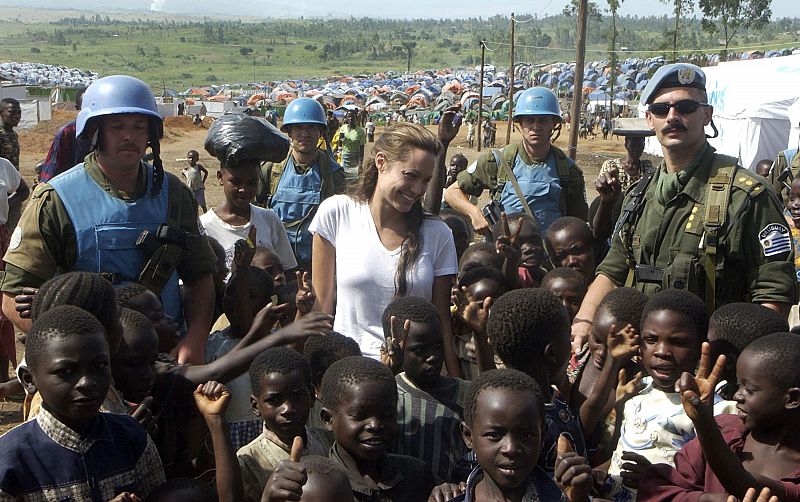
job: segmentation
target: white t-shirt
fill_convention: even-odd
[[[0,224],[4,224],[7,222],[9,209],[8,204],[8,197],[15,192],[19,187],[21,180],[20,174],[11,162],[4,158],[0,158]]]
[[[230,225],[221,220],[212,209],[200,216],[203,233],[209,237],[214,238],[224,248],[226,255],[226,263],[229,269],[231,265],[234,253],[234,243],[241,239],[247,239],[251,225],[255,225],[257,246],[262,246],[273,250],[280,260],[283,267],[287,270],[297,267],[297,263],[285,230],[280,219],[272,210],[251,205],[251,215],[250,220],[247,224],[239,226]]]
[[[395,292],[394,278],[401,248],[391,251],[386,249],[380,239],[367,203],[358,202],[345,195],[335,195],[322,202],[308,230],[330,242],[336,249],[336,306],[334,330],[356,340],[365,356],[378,358],[381,343],[384,339],[381,317],[385,308],[393,299]],[[410,288],[408,294],[431,300],[434,277],[457,274],[457,262],[452,233],[444,222],[436,218],[425,218],[421,229],[422,247],[419,257],[408,275]]]

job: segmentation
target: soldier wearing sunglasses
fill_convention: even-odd
[[[573,345],[580,348],[591,327],[585,320],[592,319],[597,305],[608,292],[619,286],[634,287],[650,295],[667,288],[689,290],[704,299],[709,313],[719,306],[733,302],[755,302],[787,315],[791,305],[797,303],[791,238],[776,195],[766,180],[739,166],[737,159],[719,154],[708,144],[705,127],[710,125],[716,134],[705,86],[705,75],[698,66],[680,63],[663,66],[657,71],[642,93],[641,103],[647,105],[646,120],[661,145],[664,159],[660,166],[626,192],[622,213],[612,234],[612,249],[600,265],[573,325]]]

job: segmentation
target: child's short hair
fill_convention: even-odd
[[[640,333],[644,308],[648,300],[647,295],[635,288],[621,287],[613,290],[607,294],[601,301],[597,308],[605,307],[610,315],[614,317],[616,321],[618,329],[623,329],[628,323]]]
[[[577,281],[579,285],[584,285],[584,293],[585,291],[585,279],[583,275],[575,269],[568,267],[558,267],[546,273],[542,279],[541,286],[542,288],[549,289],[552,282],[558,279],[562,279],[567,281],[572,280]]]
[[[375,360],[361,356],[352,356],[334,362],[324,374],[321,385],[321,398],[323,405],[331,411],[336,411],[341,404],[347,388],[366,382],[379,382],[391,387],[396,396],[396,382],[392,371],[386,366]]]
[[[498,269],[492,266],[479,266],[466,270],[458,279],[457,284],[459,288],[464,287],[468,287],[482,280],[487,279],[494,281],[507,291],[513,289],[505,275]]]
[[[78,271],[58,275],[44,283],[34,296],[31,306],[31,317],[34,321],[47,310],[60,305],[72,305],[90,312],[104,327],[112,327],[115,322],[114,316],[118,313],[117,295],[111,282],[96,273]]]
[[[95,333],[106,334],[102,324],[90,313],[78,307],[70,305],[60,305],[47,310],[35,319],[27,336],[25,353],[28,366],[34,368],[42,357],[52,357],[52,354],[45,353],[45,348],[48,341],[64,339],[69,337]]]
[[[121,308],[120,319],[123,327],[127,328],[147,330],[153,329],[153,325],[149,318],[143,314],[135,310],[128,308]]]
[[[200,502],[217,502],[217,496],[208,484],[192,478],[171,478],[152,490],[144,502],[171,502],[175,493],[184,492],[186,496],[191,496],[193,501]]]
[[[708,317],[704,302],[696,295],[687,291],[671,289],[661,291],[650,297],[644,307],[641,318],[641,325],[644,326],[644,321],[651,312],[666,310],[679,313],[689,318],[697,331],[698,345],[706,339],[708,328]]]
[[[545,405],[544,395],[540,387],[533,378],[518,370],[508,368],[490,370],[482,373],[470,383],[466,397],[464,411],[464,422],[472,428],[476,404],[482,390],[499,388],[532,393],[539,417],[544,417]]]
[[[539,224],[536,220],[526,213],[522,212],[516,212],[514,213],[509,213],[506,215],[509,225],[511,225],[519,220],[524,220],[532,224],[536,231],[540,233],[541,231]],[[498,237],[502,232],[502,223],[499,219],[492,227],[491,231],[493,236]]]
[[[485,242],[481,242],[479,243],[471,244],[463,253],[459,263],[459,269],[462,273],[467,272],[462,269],[464,263],[474,254],[483,252],[489,254],[491,257],[491,262],[482,265],[494,267],[501,271],[504,260],[502,256],[496,252],[496,248],[493,243]]]
[[[797,363],[800,359],[800,335],[787,332],[769,334],[758,338],[748,345],[744,350],[760,358],[771,371],[767,372],[775,379],[776,386],[783,389],[800,387],[800,367]]]
[[[526,288],[509,291],[494,302],[487,324],[487,333],[491,340],[496,353],[507,366],[516,369],[521,369],[537,364],[536,358],[543,357],[545,347],[555,341],[567,328],[568,318],[559,298],[548,290],[537,288]]]
[[[132,300],[149,291],[147,288],[140,284],[135,282],[130,282],[117,287],[116,290],[117,299],[121,307],[137,310],[137,307]]]
[[[719,339],[729,342],[740,353],[751,343],[755,340],[769,334],[789,331],[788,320],[776,312],[759,304],[739,302],[727,304],[717,309],[711,316],[715,326],[715,333]]]
[[[311,371],[307,362],[300,353],[292,349],[285,347],[272,347],[263,352],[256,357],[250,365],[249,372],[251,387],[253,395],[258,396],[261,391],[263,377],[271,373],[276,373],[285,375],[295,370],[299,370],[304,380],[304,385],[310,388],[312,384]]]
[[[199,155],[198,151],[192,149],[187,152],[187,157],[193,155],[199,156]]]
[[[573,228],[578,232],[577,236],[589,243],[593,243],[594,239],[591,229],[585,220],[572,216],[562,216],[555,220],[548,229],[546,234],[548,237],[567,228]]]
[[[332,332],[326,336],[313,336],[306,339],[303,349],[304,356],[310,367],[314,385],[319,389],[324,374],[329,367],[337,360],[352,356],[361,356],[362,354],[358,343],[353,339],[336,332]]]
[[[390,337],[391,331],[390,320],[393,315],[402,323],[407,319],[411,321],[440,326],[440,322],[436,308],[432,303],[420,297],[410,296],[404,296],[395,299],[387,305],[382,316],[382,323],[384,335],[387,339]]]

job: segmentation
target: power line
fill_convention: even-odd
[[[609,53],[622,54],[662,54],[675,52],[673,49],[655,50],[617,50],[613,51],[605,49],[586,49],[587,52],[591,52],[609,54]],[[783,41],[783,43],[779,43],[734,47],[729,47],[727,51],[740,51],[780,46],[792,45]],[[575,52],[575,48],[566,48],[515,44],[515,47],[547,50]],[[714,53],[719,52],[721,48],[717,48],[699,49],[679,49],[677,52],[682,53]],[[507,42],[496,42],[486,41],[486,44],[491,43],[497,46],[510,46],[511,44]]]

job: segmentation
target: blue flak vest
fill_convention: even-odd
[[[302,174],[298,174],[290,153],[282,170],[281,177],[271,198],[270,207],[279,217],[283,223],[298,262],[305,264],[311,264],[312,244],[312,236],[308,229],[314,212],[321,202],[322,178],[320,171],[321,167],[319,160],[312,165]],[[342,168],[330,159],[328,168],[332,173]]]
[[[550,225],[561,216],[560,205],[562,188],[556,165],[556,157],[550,152],[543,166],[533,166],[525,163],[520,154],[516,155],[512,170],[531,210],[537,219],[542,233],[546,232]],[[517,196],[512,182],[507,179],[501,193],[500,200],[506,213],[525,212],[523,207]],[[498,171],[503,168],[498,164]]]
[[[124,201],[108,193],[93,180],[81,163],[52,179],[49,183],[59,195],[75,229],[77,244],[77,257],[72,270],[102,273],[112,273],[126,281],[136,281],[146,262],[144,251],[136,247],[137,238],[144,229],[155,234],[160,225],[167,222],[169,199],[169,183],[165,176],[160,193],[155,198],[150,196],[154,168],[148,164],[144,164],[147,183],[147,194],[132,202]],[[173,273],[162,291],[161,300],[165,311],[182,326],[182,305],[177,272]]]

